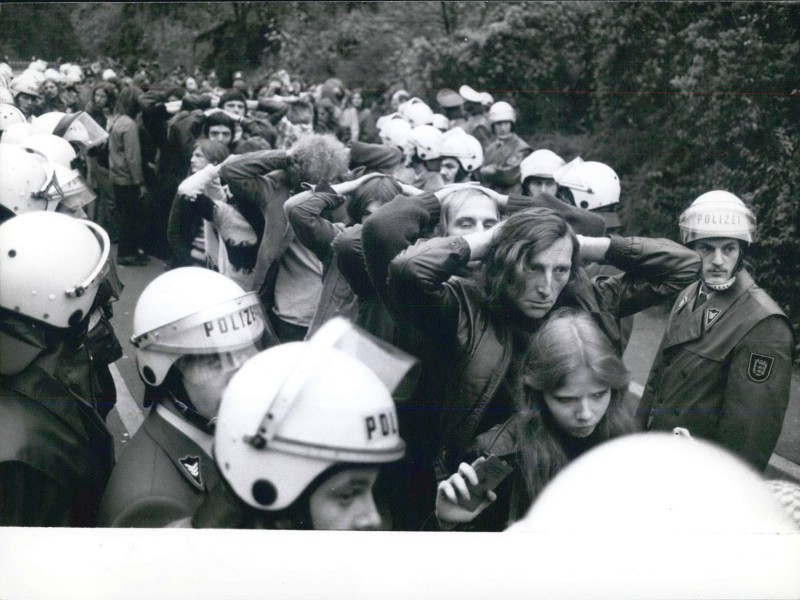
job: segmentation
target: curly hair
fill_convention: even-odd
[[[326,181],[332,184],[342,181],[348,169],[349,161],[349,149],[332,134],[311,134],[301,136],[289,151],[291,162],[291,168],[292,188],[296,188],[302,183],[316,184]]]
[[[517,315],[513,309],[516,300],[524,292],[527,266],[534,255],[548,249],[558,240],[566,238],[572,242],[571,266],[568,284],[574,282],[580,269],[580,246],[572,227],[560,216],[552,210],[543,208],[530,208],[514,214],[507,219],[487,257],[485,275],[485,286],[490,310],[494,312],[496,316],[503,315],[509,318]]]
[[[584,312],[569,308],[562,308],[552,313],[531,340],[516,381],[516,400],[520,418],[518,428],[519,452],[528,495],[533,499],[541,490],[569,461],[558,436],[558,429],[544,399],[544,393],[553,393],[564,385],[567,376],[579,369],[587,369],[596,381],[611,390],[611,398],[607,409],[596,429],[602,442],[635,431],[635,422],[630,408],[624,403],[624,396],[631,378],[630,373],[608,339],[591,316]]]

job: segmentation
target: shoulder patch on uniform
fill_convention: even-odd
[[[748,376],[753,382],[761,383],[765,381],[770,377],[775,358],[773,357],[752,353],[751,352],[748,370]]]
[[[204,489],[204,485],[200,468],[200,458],[196,456],[186,456],[179,459],[179,462],[189,476],[190,480],[200,489]]]
[[[707,308],[705,314],[705,326],[707,327],[712,324],[713,321],[718,317],[720,313],[720,309],[714,308]]]

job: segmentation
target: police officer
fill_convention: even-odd
[[[70,143],[56,136],[42,134],[29,137],[22,141],[20,146],[0,142],[0,223],[26,213],[41,211],[53,211],[79,218],[86,215],[81,208],[94,199],[95,194],[86,184],[79,172],[68,166],[77,156]],[[106,418],[116,402],[116,390],[109,365],[122,356],[122,350],[111,322],[113,315],[112,302],[118,299],[123,287],[117,276],[115,265],[111,258],[90,310],[88,331],[84,332],[85,344],[73,346],[77,353],[71,358],[63,354],[61,360],[63,364],[71,363],[71,367],[65,370],[74,372],[70,379],[78,395],[94,403],[102,417]],[[91,368],[92,376],[84,377],[84,370]],[[65,163],[52,162],[57,157]]]
[[[108,266],[110,244],[107,234],[98,225],[53,212],[34,212],[10,218],[0,226],[0,418],[0,525],[27,526],[94,526],[97,506],[114,462],[114,444],[92,398],[80,394],[92,385],[78,380],[91,377],[85,339],[93,303]],[[83,357],[82,369],[78,369],[78,356]]]
[[[404,457],[405,445],[399,434],[396,410],[390,392],[402,387],[413,359],[397,351],[386,349],[342,318],[330,320],[308,342],[291,342],[266,350],[246,363],[230,382],[223,395],[214,441],[214,457],[224,479],[193,517],[175,525],[202,527],[253,527],[307,529],[364,530],[381,528],[383,522],[372,492],[381,466]]]
[[[702,259],[701,280],[691,285],[680,294],[673,308],[638,411],[641,426],[647,430],[668,431],[677,426],[688,429],[691,435],[721,444],[761,471],[766,467],[779,437],[789,398],[793,347],[793,333],[788,319],[775,302],[758,286],[743,265],[744,254],[755,238],[756,218],[738,197],[728,192],[716,190],[701,195],[682,213],[679,222],[683,243],[698,252]]]
[[[159,527],[194,513],[219,478],[211,456],[214,420],[224,387],[242,364],[264,347],[267,326],[263,310],[255,292],[246,293],[235,283],[220,273],[197,267],[184,267],[167,272],[153,280],[141,294],[134,313],[132,342],[136,348],[136,357],[139,373],[146,386],[144,406],[153,406],[148,416],[127,447],[113,473],[101,506],[100,525],[120,527]]]

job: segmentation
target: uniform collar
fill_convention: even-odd
[[[192,441],[204,451],[209,457],[212,456],[213,440],[213,436],[202,431],[184,419],[174,412],[164,403],[158,403],[155,410],[162,418]]]
[[[696,339],[712,329],[728,309],[735,304],[738,299],[754,285],[754,281],[748,272],[744,269],[739,271],[736,280],[731,288],[710,295],[707,301],[696,311],[692,310],[701,282],[695,282],[683,291],[677,305],[670,316],[670,321],[664,340],[664,348]]]

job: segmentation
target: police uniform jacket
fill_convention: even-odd
[[[678,426],[688,429],[692,435],[719,443],[761,470],[766,467],[779,437],[790,394],[793,336],[788,319],[773,300],[757,286],[748,272],[742,269],[730,289],[713,294],[703,305],[694,308],[699,282],[688,287],[676,301],[637,413],[638,422],[644,429],[666,431]]]
[[[96,523],[98,505],[114,462],[113,441],[95,407],[72,391],[63,383],[58,371],[55,376],[43,369],[37,360],[17,375],[0,377],[0,526],[92,526]]]
[[[193,426],[162,403],[157,403],[121,455],[117,465],[113,472],[101,504],[99,525],[110,527],[163,527],[177,520],[192,516],[202,503],[219,478],[213,459],[204,447],[210,448],[212,437]]]

